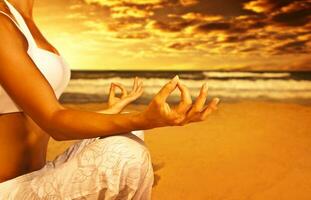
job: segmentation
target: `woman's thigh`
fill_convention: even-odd
[[[15,199],[37,198],[52,199],[78,199],[84,197],[92,197],[89,199],[149,199],[151,194],[151,189],[153,182],[153,171],[149,152],[143,141],[131,133],[113,136],[102,138],[97,138],[82,140],[71,146],[62,154],[57,157],[54,161],[50,162],[39,172],[34,173],[34,177],[28,176],[24,181],[21,179],[10,189],[10,198]]]

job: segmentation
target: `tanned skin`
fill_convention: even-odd
[[[166,84],[154,97],[144,111],[124,114],[120,113],[124,107],[138,98],[142,93],[142,82],[136,78],[131,92],[127,93],[121,84],[115,82],[111,85],[107,110],[93,112],[67,108],[59,103],[51,87],[27,53],[28,44],[26,39],[11,20],[6,16],[0,13],[0,84],[18,106],[22,108],[23,112],[8,113],[0,114],[0,183],[42,168],[45,164],[48,141],[51,136],[57,141],[89,138],[122,134],[135,130],[143,130],[167,126],[182,126],[189,123],[203,121],[212,111],[217,109],[219,98],[213,98],[206,106],[207,86],[203,83],[200,93],[192,103],[190,92],[181,82],[177,76]],[[8,0],[23,16],[36,42],[38,47],[57,54],[60,54],[41,34],[32,17],[32,12],[34,0]],[[181,99],[179,105],[171,108],[166,102],[167,97],[176,89],[181,91]],[[14,18],[2,0],[0,0],[0,9]],[[117,87],[122,90],[122,98],[116,98],[114,94]]]

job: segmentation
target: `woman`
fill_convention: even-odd
[[[142,93],[142,82],[135,78],[132,92],[128,94],[122,85],[115,83],[110,87],[109,109],[98,112],[91,112],[68,108],[61,105],[58,100],[70,80],[70,69],[61,55],[42,35],[35,24],[32,17],[32,11],[34,0],[0,0],[0,147],[0,199],[150,199],[153,180],[153,173],[149,151],[142,140],[135,135],[135,130],[144,130],[158,127],[183,125],[204,120],[217,106],[219,99],[215,98],[206,106],[204,106],[207,96],[206,84],[203,85],[199,95],[193,104],[189,91],[180,81],[177,76],[165,85],[154,97],[145,110],[131,113],[120,113],[127,105],[139,97]],[[50,162],[45,161],[48,142],[50,136],[58,141],[80,139],[77,143],[71,146],[54,160]],[[181,102],[172,109],[166,102],[166,98],[177,88],[181,93]],[[115,97],[114,92],[115,88],[122,88],[123,94],[121,98]]]

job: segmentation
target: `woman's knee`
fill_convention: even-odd
[[[116,191],[114,192],[122,194],[123,192],[127,193],[131,191],[134,195],[135,191],[136,191],[141,189],[142,185],[148,185],[152,186],[153,182],[153,170],[152,166],[150,153],[144,142],[136,137],[129,134],[125,134],[127,135],[122,135],[107,137],[96,141],[93,146],[90,146],[90,148],[97,149],[101,154],[97,159],[98,161],[96,165],[98,172],[99,177],[104,177],[105,181],[111,186],[108,190],[114,187],[113,185],[118,185],[118,192]]]
[[[144,142],[138,138],[134,135],[130,134],[126,134],[122,135],[119,135],[107,137],[96,140],[93,144],[89,145],[85,154],[86,160],[89,161],[93,158],[95,159],[95,163],[97,168],[102,171],[106,173],[110,171],[115,174],[117,173],[121,173],[124,175],[128,174],[130,176],[141,176],[150,171],[151,159],[150,153]]]
[[[104,196],[114,196],[120,199],[123,195],[128,196],[145,193],[145,191],[150,191],[154,180],[150,154],[148,149],[142,140],[129,134],[124,135],[119,135],[97,139],[93,142],[86,145],[73,161],[76,166],[70,168],[77,168],[74,173],[73,186],[78,188],[82,184],[88,185],[87,191],[93,194],[104,194]]]

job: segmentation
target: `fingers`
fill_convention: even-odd
[[[122,94],[121,93],[121,98],[123,98],[127,96],[127,91],[125,87],[120,83],[118,83],[114,82],[113,84],[120,89]]]
[[[177,86],[181,93],[181,100],[177,107],[174,109],[179,113],[186,113],[192,106],[192,100],[190,92],[188,88],[179,81],[178,80]]]
[[[138,90],[142,89],[143,87],[143,81],[141,80],[138,86]]]
[[[154,98],[155,101],[159,103],[161,103],[165,102],[168,97],[176,88],[178,83],[179,77],[177,76],[176,75],[173,79],[163,86],[159,92],[158,92]]]
[[[212,100],[201,113],[201,120],[203,120],[210,114],[215,110],[217,110],[217,106],[220,101],[220,99],[218,98],[213,98]]]
[[[136,92],[136,91],[138,87],[138,77],[135,77],[133,87],[132,88],[132,92]]]
[[[111,99],[114,97],[115,97],[115,92],[114,88],[115,90],[115,85],[112,83],[111,82],[109,93],[108,99],[110,100]]]
[[[182,125],[185,124],[192,122],[195,122],[204,121],[213,111],[218,109],[217,106],[220,100],[218,98],[214,98],[204,109],[200,109],[201,111],[194,109],[196,108],[191,109],[188,114],[186,118],[183,122]],[[204,105],[203,103],[202,108]]]
[[[136,87],[133,87],[133,92],[137,93],[138,91],[138,94],[141,89],[142,89],[143,85],[143,81],[136,77],[135,80],[136,78]]]
[[[143,81],[141,80],[137,77],[135,77],[133,85],[132,91],[130,92],[128,97],[131,99],[135,99],[142,95],[143,91]]]
[[[144,90],[143,85],[143,81],[140,81],[137,91],[138,95],[141,96]]]
[[[127,97],[131,100],[135,100],[140,97],[143,93],[144,92],[143,85],[143,81],[140,81],[139,79],[138,84],[138,85],[135,91],[131,91],[130,95]]]
[[[208,90],[207,85],[208,84],[204,83],[201,88],[200,91],[200,92],[197,98],[196,99],[194,104],[189,112],[190,116],[192,114],[194,114],[198,113],[202,111],[207,98]]]
[[[189,123],[190,122],[201,121],[201,117],[203,108],[206,101],[207,95],[207,84],[205,83],[201,86],[200,92],[193,105],[189,101],[188,105],[187,103],[183,103],[187,105],[185,106],[189,106],[191,107],[187,109],[186,111],[187,107],[183,110],[187,112],[185,115],[186,115],[182,123],[183,124]],[[188,98],[190,97],[185,97]]]
[[[207,98],[208,90],[206,82],[201,86],[200,92],[193,105],[190,92],[188,88],[180,82],[178,76],[175,76],[172,80],[162,87],[149,106],[150,110],[158,112],[161,114],[166,121],[165,123],[175,126],[182,126],[191,122],[197,122],[205,120],[212,111],[217,110],[217,106],[220,100],[221,99],[215,98],[211,100],[205,108],[204,106]],[[172,110],[167,102],[166,104],[166,100],[171,93],[176,89],[176,86],[181,93],[180,96],[181,99],[179,104],[174,108]]]
[[[109,99],[111,99],[111,100],[116,97],[115,94],[116,96],[115,91],[116,93],[115,89],[118,88],[121,90],[121,95],[120,99],[123,99],[128,98],[129,100],[134,99],[136,99],[142,95],[143,91],[143,81],[138,78],[139,77],[135,77],[132,89],[132,90],[129,95],[128,92],[126,88],[123,84],[116,82],[111,83],[111,85],[109,95]]]

